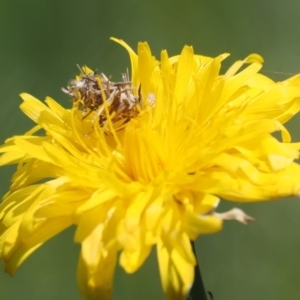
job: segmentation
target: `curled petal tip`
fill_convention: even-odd
[[[245,59],[245,63],[258,63],[263,64],[264,62],[264,61],[263,57],[258,54],[254,53],[252,54],[251,54]]]
[[[244,224],[248,224],[251,221],[256,221],[256,219],[248,215],[242,210],[237,208],[235,208],[223,213],[219,213],[213,212],[213,215],[223,220],[235,220],[239,222]]]

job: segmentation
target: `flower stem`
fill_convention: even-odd
[[[205,290],[201,275],[200,270],[198,264],[198,260],[197,263],[195,267],[195,275],[193,284],[188,297],[187,300],[207,300],[206,294],[206,290]],[[195,256],[197,260],[195,246],[193,241],[191,241],[192,248]]]

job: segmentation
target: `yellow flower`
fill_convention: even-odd
[[[4,259],[6,271],[13,273],[29,255],[46,241],[71,225],[77,225],[75,241],[82,244],[78,267],[78,283],[84,299],[110,299],[115,266],[120,251],[120,265],[129,273],[135,272],[143,263],[151,251],[152,246],[156,245],[161,279],[167,299],[185,299],[193,282],[195,261],[190,242],[202,234],[212,233],[222,229],[222,219],[235,218],[245,222],[247,217],[239,213],[223,216],[214,212],[221,198],[243,202],[258,201],[300,194],[300,166],[293,161],[299,157],[300,143],[292,143],[289,133],[283,125],[300,110],[300,76],[295,76],[285,81],[276,83],[259,72],[263,59],[255,54],[233,64],[224,74],[220,75],[221,63],[228,55],[224,54],[214,58],[195,55],[192,47],[185,46],[179,56],[169,57],[166,51],[162,51],[160,61],[154,58],[147,43],[139,43],[137,54],[123,41],[114,39],[128,50],[131,60],[132,78],[130,83],[126,73],[120,83],[110,82],[104,74],[97,75],[87,68],[64,90],[74,101],[73,109],[66,109],[50,98],[45,99],[47,106],[28,94],[22,94],[21,110],[38,125],[25,134],[8,139],[0,149],[0,165],[18,164],[10,190],[4,197],[0,207],[0,256]],[[281,131],[281,142],[272,134]]]

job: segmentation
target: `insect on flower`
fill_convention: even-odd
[[[220,198],[238,202],[272,201],[275,197],[300,196],[300,166],[299,162],[300,142],[291,142],[291,137],[284,124],[300,111],[300,73],[279,83],[259,73],[264,59],[255,53],[235,63],[222,73],[222,62],[229,54],[222,54],[212,58],[195,54],[192,46],[185,46],[179,55],[169,57],[166,50],[161,51],[160,59],[155,59],[147,42],[139,43],[136,53],[122,40],[112,39],[127,49],[131,60],[131,80],[127,72],[118,83],[103,74],[84,67],[63,91],[72,99],[73,109],[65,108],[50,97],[46,97],[45,104],[29,94],[22,93],[21,110],[36,124],[23,135],[13,135],[0,148],[0,165],[18,164],[10,189],[5,195],[0,205],[0,256],[8,273],[14,274],[27,257],[48,240],[72,225],[76,227],[74,241],[81,245],[77,271],[77,281],[83,299],[112,299],[114,276],[117,263],[129,274],[136,272],[145,262],[155,246],[162,287],[168,300],[186,300],[194,283],[197,260],[191,242],[200,236],[220,231],[224,220],[236,220],[245,224],[253,219],[236,207],[225,213],[217,212]],[[273,134],[280,131],[283,139],[277,139]]]
[[[99,119],[100,126],[104,126],[107,120],[107,114],[109,114],[111,119],[114,123],[118,122],[118,125],[122,125],[132,118],[137,116],[139,112],[140,96],[135,96],[132,91],[133,91],[132,82],[130,81],[128,72],[122,74],[122,82],[112,82],[104,73],[97,74],[97,71],[93,71],[85,67],[81,69],[78,65],[81,74],[74,79],[70,81],[68,87],[60,89],[67,95],[71,96],[74,105],[84,112],[83,119],[85,118],[93,112],[95,112],[95,117]]]

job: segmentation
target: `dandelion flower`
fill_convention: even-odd
[[[75,242],[81,244],[77,279],[83,299],[111,299],[114,272],[119,252],[119,264],[130,274],[140,268],[154,245],[157,252],[161,281],[167,299],[185,299],[193,283],[196,260],[190,243],[200,235],[218,232],[222,227],[223,219],[237,219],[244,223],[251,219],[240,211],[235,210],[221,215],[215,211],[220,198],[241,202],[253,202],[300,194],[300,167],[295,161],[299,156],[300,143],[292,143],[289,132],[283,125],[300,110],[300,76],[295,76],[282,82],[276,82],[259,73],[263,60],[259,55],[253,54],[241,61],[237,61],[225,72],[221,73],[221,63],[229,54],[223,54],[215,58],[195,55],[192,47],[185,46],[180,55],[171,57],[163,50],[159,61],[153,56],[147,43],[139,43],[136,54],[124,41],[113,39],[128,50],[131,62],[131,79],[125,73],[121,82],[113,82],[104,75],[83,67],[80,74],[63,91],[72,97],[73,107],[67,110],[50,98],[46,98],[46,105],[29,94],[22,94],[21,110],[37,124],[25,135],[10,137],[1,148],[0,165],[18,164],[9,192],[4,197],[0,207],[0,256],[4,260],[6,271],[12,274],[32,252],[49,239],[70,226],[76,225]],[[280,139],[274,136],[277,131],[281,133]]]

